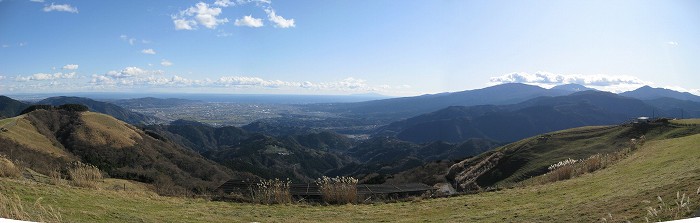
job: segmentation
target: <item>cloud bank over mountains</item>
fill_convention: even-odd
[[[636,77],[628,75],[588,74],[561,74],[541,71],[533,73],[521,72],[515,72],[489,78],[492,84],[511,83],[524,83],[549,88],[557,85],[568,84],[578,84],[584,86],[617,93],[636,89],[645,85],[653,85],[652,82],[642,80]]]

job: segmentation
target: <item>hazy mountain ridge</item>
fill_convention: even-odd
[[[698,102],[700,102],[700,96],[695,95],[687,92],[681,92],[663,88],[655,88],[648,86],[644,86],[634,90],[626,92],[620,93],[620,95],[639,99],[644,100],[648,100],[662,98],[673,98],[681,100],[688,100]]]
[[[131,124],[146,124],[160,122],[157,118],[145,115],[125,109],[121,107],[111,103],[93,100],[88,98],[76,97],[70,97],[60,96],[58,97],[53,97],[44,99],[35,103],[36,104],[46,104],[50,105],[57,106],[65,104],[81,104],[86,106],[92,111],[98,112],[110,115],[118,119]]]
[[[29,106],[29,104],[4,96],[0,96],[0,118],[5,117],[12,117],[17,115],[23,110]]]
[[[496,106],[450,107],[439,111],[418,116],[398,122],[393,123],[380,129],[380,135],[394,134],[401,139],[416,142],[427,142],[441,140],[457,142],[472,138],[481,138],[490,139],[502,142],[509,142],[547,132],[589,125],[605,125],[622,123],[641,116],[671,116],[673,112],[668,110],[651,106],[640,100],[621,96],[609,92],[591,91],[582,91],[565,96],[549,97],[540,97],[516,104]]]

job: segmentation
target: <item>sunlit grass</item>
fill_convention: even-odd
[[[628,157],[607,168],[569,180],[542,185],[455,197],[382,204],[323,206],[300,204],[268,205],[216,202],[199,199],[164,197],[129,191],[88,189],[65,186],[61,187],[10,179],[0,180],[0,191],[17,194],[25,202],[32,202],[41,197],[45,198],[43,203],[58,209],[67,222],[112,222],[116,221],[181,222],[315,222],[326,219],[336,222],[373,222],[392,221],[407,222],[426,221],[449,222],[472,222],[476,221],[497,222],[569,221],[584,222],[598,221],[609,213],[617,219],[625,219],[635,222],[644,221],[650,201],[658,196],[665,197],[675,196],[677,191],[686,191],[697,188],[700,181],[700,165],[696,165],[700,157],[700,152],[697,148],[700,134],[676,139],[651,141]],[[691,209],[697,209],[698,205],[691,202]]]

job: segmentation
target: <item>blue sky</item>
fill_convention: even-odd
[[[456,0],[434,1],[294,1],[266,0],[154,1],[130,0],[119,1],[1,0],[0,8],[0,94],[83,92],[176,92],[302,94],[353,94],[373,92],[388,95],[413,95],[474,89],[505,82],[521,82],[550,87],[558,84],[577,83],[604,90],[620,92],[646,85],[669,88],[699,94],[700,46],[700,1],[468,1]]]

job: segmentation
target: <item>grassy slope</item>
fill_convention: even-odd
[[[102,146],[109,145],[113,147],[120,148],[132,146],[136,144],[136,139],[141,139],[141,137],[136,131],[141,131],[125,123],[105,114],[92,112],[81,112],[81,118],[84,122],[86,124],[77,130],[78,137],[97,146]]]
[[[47,153],[57,157],[68,156],[67,152],[60,148],[56,147],[50,139],[38,132],[35,126],[28,120],[27,120],[25,115],[0,120],[0,126],[5,126],[9,131],[0,133],[0,137],[3,138],[14,141],[34,150]]]
[[[644,208],[655,204],[655,196],[660,195],[668,200],[678,191],[695,191],[700,184],[700,165],[696,165],[700,158],[700,134],[680,138],[650,141],[626,159],[606,169],[574,179],[545,185],[455,197],[373,205],[316,206],[306,205],[261,205],[215,202],[196,199],[169,198],[141,193],[104,190],[93,190],[51,186],[29,182],[4,179],[0,180],[0,192],[8,194],[17,194],[27,202],[33,202],[43,196],[43,204],[59,208],[65,220],[72,222],[139,221],[158,222],[248,222],[252,221],[271,222],[313,222],[320,221],[349,222],[366,221],[371,222],[394,221],[414,222],[419,221],[459,222],[482,221],[492,222],[507,221],[596,221],[610,213],[617,219],[627,219],[641,222],[646,212]],[[696,196],[692,207],[697,210],[699,201]]]
[[[700,127],[692,126],[660,125],[647,128],[643,127],[623,126],[595,126],[570,129],[544,134],[552,136],[545,142],[540,142],[537,136],[529,138],[495,149],[489,152],[499,151],[506,154],[503,162],[479,178],[477,182],[480,186],[507,185],[528,179],[534,175],[544,174],[548,166],[568,158],[577,159],[584,159],[597,153],[605,154],[614,152],[629,146],[629,140],[644,135],[650,140],[654,140],[680,137],[700,133]],[[475,157],[475,159],[488,157],[491,153],[487,152]]]

